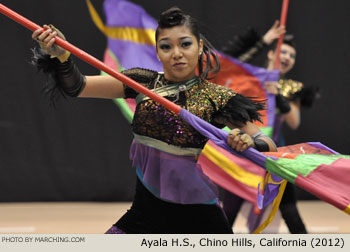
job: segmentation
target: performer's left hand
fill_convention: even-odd
[[[279,91],[278,86],[278,82],[274,81],[267,81],[265,82],[264,83],[264,88],[269,94],[278,95]]]
[[[250,135],[247,134],[237,128],[236,128],[232,130],[231,131],[228,136],[227,143],[230,147],[236,151],[241,152],[242,152],[249,148],[254,146],[254,142]]]

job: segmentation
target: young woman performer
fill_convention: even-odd
[[[134,137],[130,152],[137,173],[136,193],[131,209],[106,232],[109,233],[232,233],[224,214],[218,203],[217,188],[203,173],[196,161],[198,156],[208,139],[204,137],[181,118],[158,103],[128,87],[118,80],[108,76],[83,76],[76,67],[69,53],[53,44],[58,31],[52,27],[44,26],[45,29],[39,29],[33,33],[32,38],[39,41],[42,49],[47,55],[35,55],[36,62],[42,66],[44,60],[50,61],[57,86],[47,88],[51,90],[57,87],[69,96],[80,97],[115,98],[120,97],[136,99],[137,105],[132,125]],[[161,14],[156,32],[156,51],[164,69],[164,74],[150,70],[137,68],[124,71],[123,73],[148,88],[181,106],[203,119],[219,127],[227,125],[233,129],[229,135],[227,142],[234,150],[243,151],[251,146],[261,151],[276,151],[275,145],[272,140],[261,133],[252,122],[259,119],[258,111],[263,109],[263,104],[251,100],[233,91],[209,82],[208,75],[219,71],[219,61],[210,44],[200,33],[193,18],[174,7]]]
[[[276,105],[277,109],[274,130],[274,134],[273,138],[279,148],[285,145],[283,136],[280,131],[281,127],[284,122],[293,130],[297,129],[300,123],[300,110],[301,106],[310,107],[315,99],[317,91],[317,87],[303,87],[302,83],[289,79],[284,78],[286,75],[294,66],[296,58],[296,46],[292,35],[285,35],[281,48],[279,69],[280,73],[280,80],[277,82],[268,82],[264,83],[264,87],[268,93],[276,95]],[[254,58],[257,54],[270,45],[286,30],[280,26],[277,20],[272,27],[262,37],[252,28],[247,29],[245,33],[234,38],[224,49],[226,53],[244,62],[248,62]],[[307,233],[305,226],[299,214],[296,204],[296,196],[293,184],[288,183],[285,190],[284,195],[280,204],[280,209],[282,216],[285,221],[290,233]],[[223,193],[223,207],[228,219],[230,225],[232,226],[243,202],[242,198],[227,191]],[[276,57],[275,50],[268,50],[266,68],[270,70],[274,69]]]

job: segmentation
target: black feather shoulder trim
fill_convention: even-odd
[[[258,121],[262,122],[259,111],[264,110],[265,108],[265,102],[259,101],[254,98],[244,96],[237,93],[236,95],[230,98],[225,106],[221,109],[214,113],[213,117],[213,121],[216,126],[223,127],[225,123],[230,123],[236,126],[240,126],[244,124],[249,121],[249,122]]]
[[[257,42],[261,40],[261,37],[259,33],[252,27],[247,27],[242,34],[234,36],[234,38],[230,41],[228,43],[223,49],[224,52],[229,55],[237,58],[248,51],[250,49],[255,46]]]
[[[316,86],[309,86],[305,87],[305,85],[301,90],[295,93],[291,98],[292,101],[300,100],[300,104],[305,107],[312,107],[316,99],[320,98],[320,88]]]
[[[137,82],[142,84],[146,87],[150,89],[154,88],[150,86],[158,75],[159,73],[155,71],[142,68],[130,68],[132,69],[125,70],[121,72],[123,74],[127,76]],[[138,92],[128,86],[124,84],[124,94],[125,94],[124,98],[135,98],[138,94]]]
[[[152,70],[141,68],[133,68],[120,72],[127,76],[136,81],[140,83],[148,83],[156,78],[158,74],[158,72]]]

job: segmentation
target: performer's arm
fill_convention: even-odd
[[[296,99],[293,101],[291,101],[285,97],[281,94],[279,94],[278,86],[278,82],[264,82],[264,87],[268,93],[273,94],[276,96],[276,106],[279,110],[287,124],[290,128],[294,130],[298,128],[300,124],[300,99]]]
[[[288,101],[290,107],[290,111],[284,114],[283,113],[283,117],[289,127],[290,128],[294,130],[298,128],[300,124],[300,105],[298,102],[294,102]]]
[[[120,81],[108,75],[102,76],[103,75],[99,76],[86,76],[86,83],[85,87],[79,96],[80,97],[84,97],[105,98],[109,99],[108,98],[112,99],[117,98],[123,98],[124,96],[124,90],[123,83]]]
[[[122,82],[110,76],[86,76],[82,75],[72,59],[69,52],[54,44],[56,35],[64,39],[65,39],[64,35],[59,30],[52,26],[44,25],[44,29],[39,29],[33,32],[32,38],[38,42],[43,52],[51,56],[51,63],[54,68],[57,83],[67,95],[74,97],[114,98],[120,98],[124,97],[124,87]]]
[[[275,40],[282,34],[285,33],[285,27],[279,26],[279,21],[275,21],[274,25],[262,36],[259,35],[257,31],[253,28],[248,28],[245,32],[240,35],[235,36],[232,41],[229,41],[228,45],[223,48],[224,52],[229,55],[236,58],[242,62],[248,62],[254,58],[258,53],[262,51],[262,49],[269,45]]]

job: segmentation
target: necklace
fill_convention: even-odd
[[[163,97],[168,96],[173,98],[176,97],[174,101],[172,102],[175,102],[179,100],[180,91],[181,92],[185,92],[185,91],[190,89],[194,86],[200,83],[199,77],[195,76],[188,80],[180,82],[171,82],[165,79],[163,74],[159,74],[156,80],[155,81],[154,87],[155,87],[152,91]],[[142,94],[138,94],[135,100],[136,100],[137,105],[138,104],[142,101],[150,99],[150,98]]]

